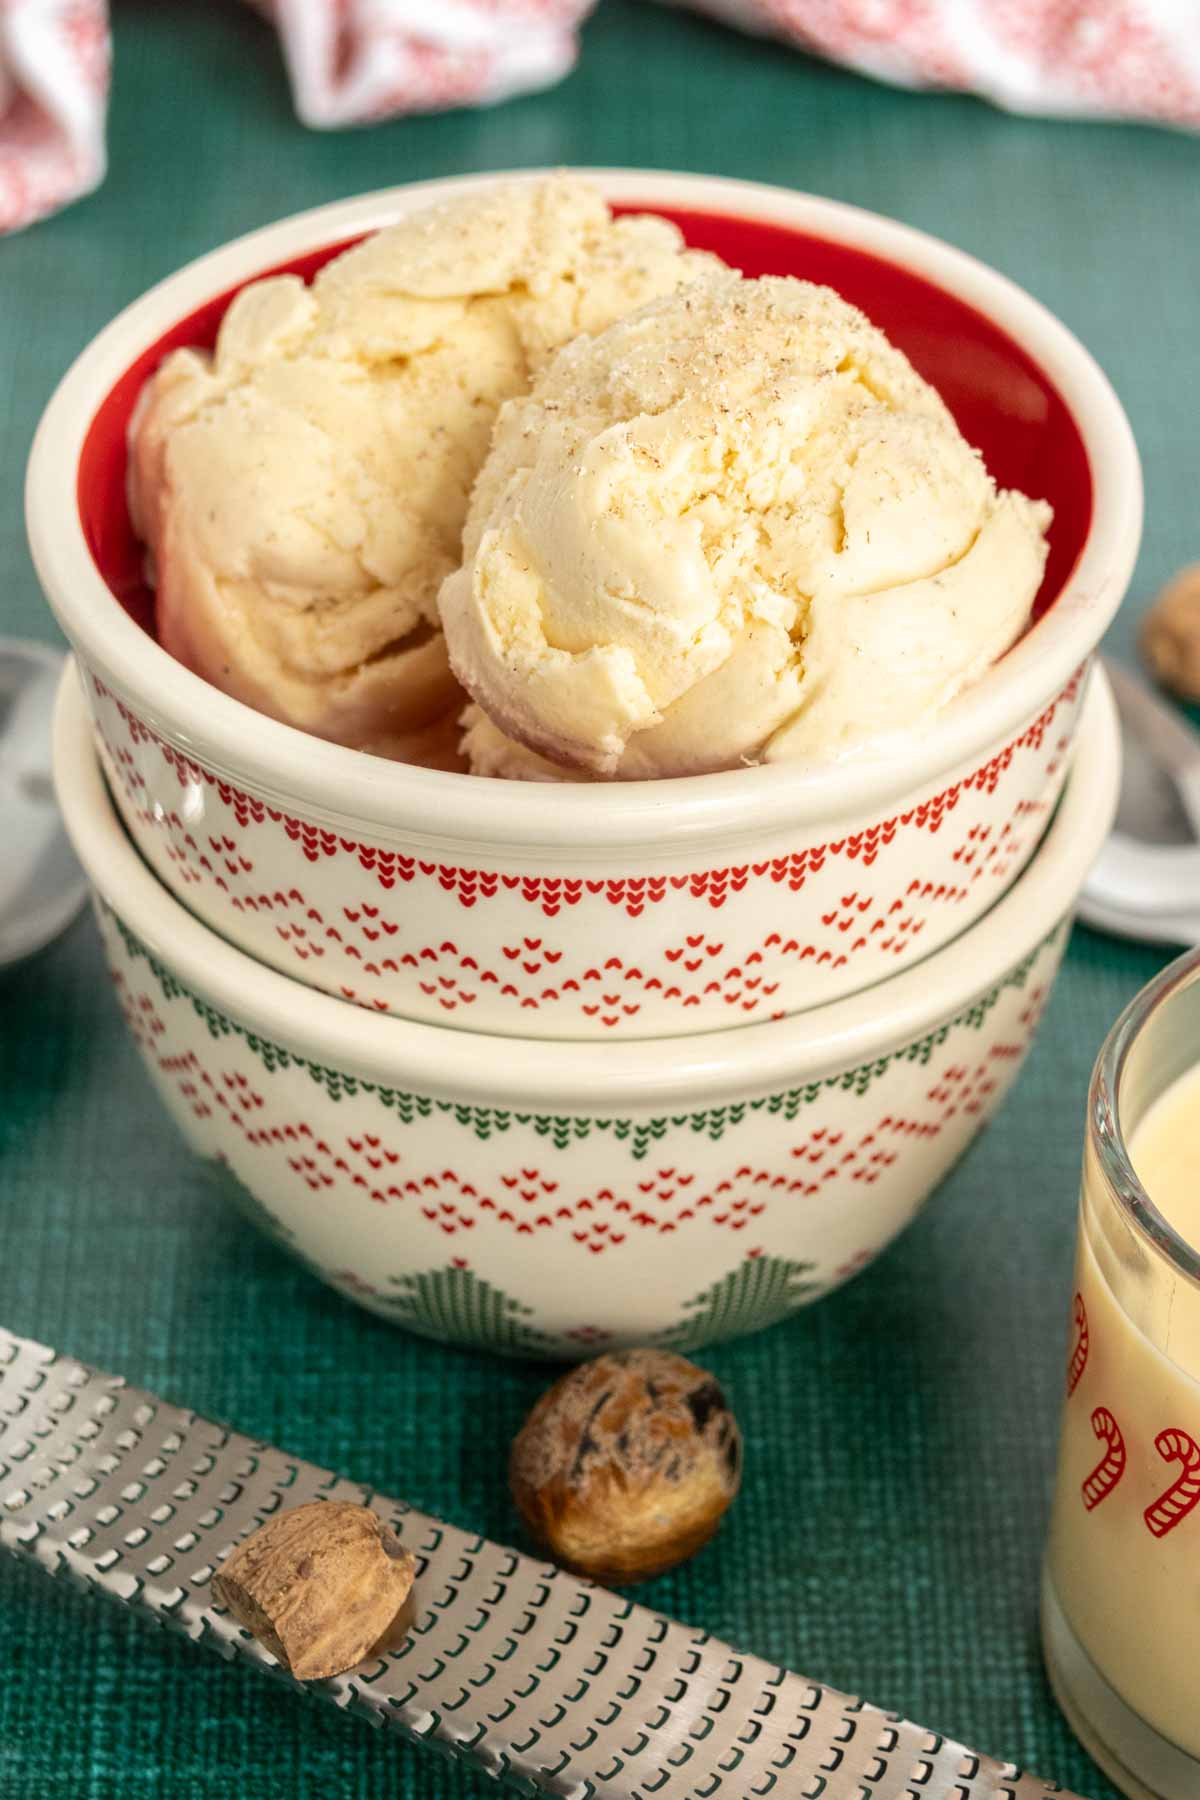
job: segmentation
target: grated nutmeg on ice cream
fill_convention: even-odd
[[[160,642],[193,671],[266,715],[352,747],[442,766],[459,766],[457,717],[464,699],[450,672],[435,603],[441,582],[457,565],[468,500],[502,401],[525,393],[557,348],[713,267],[713,258],[687,251],[675,226],[652,216],[613,218],[600,194],[585,183],[566,178],[496,185],[416,212],[330,261],[309,284],[285,274],[243,288],[227,309],[213,353],[188,348],[168,356],[143,391],[130,430],[129,498],[134,525],[148,547]]]
[[[868,319],[831,290],[796,280],[713,273],[562,349],[527,394],[504,405],[467,516],[461,567],[447,577],[438,602],[454,672],[479,707],[465,737],[473,768],[545,781],[561,770],[628,778],[679,775],[787,759],[821,761],[922,724],[994,662],[1024,630],[1045,566],[1049,506],[997,487],[937,393]]]
[[[676,227],[657,217],[616,217],[589,184],[567,177],[493,185],[411,214],[326,263],[309,286],[290,274],[251,282],[228,306],[213,349],[171,353],[145,386],[130,426],[129,501],[155,585],[159,641],[194,672],[261,712],[326,739],[398,760],[532,782],[654,778],[781,761],[821,763],[921,728],[1008,649],[1026,626],[1045,566],[1050,507],[997,486],[936,391],[864,315],[831,290],[791,278],[746,279],[685,245]]]

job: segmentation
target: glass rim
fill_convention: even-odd
[[[1102,1046],[1093,1070],[1088,1095],[1088,1138],[1094,1147],[1109,1186],[1131,1226],[1191,1282],[1200,1287],[1200,1246],[1192,1246],[1162,1214],[1141,1183],[1132,1165],[1120,1116],[1119,1094],[1129,1055],[1141,1034],[1158,1012],[1187,987],[1200,980],[1200,945],[1181,954],[1139,991],[1116,1020]]]

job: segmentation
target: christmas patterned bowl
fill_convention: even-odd
[[[193,1148],[216,1163],[248,1212],[323,1278],[370,1309],[432,1337],[517,1353],[562,1357],[629,1341],[691,1347],[763,1326],[822,1296],[872,1259],[908,1221],[999,1105],[1019,1068],[1059,965],[1075,897],[1113,816],[1119,765],[1115,716],[1103,676],[1093,676],[1067,791],[1038,851],[1005,898],[954,944],[871,990],[792,1019],[661,1042],[556,1044],[488,1037],[367,1014],[258,964],[216,936],[154,879],[135,852],[107,795],[75,672],[60,694],[55,753],[57,785],[69,832],[90,879],[116,993],[155,1086]]]
[[[83,353],[53,398],[37,435],[29,471],[27,519],[45,594],[78,651],[113,793],[137,844],[166,885],[226,938],[304,983],[375,1010],[470,1030],[534,1038],[640,1038],[696,1033],[777,1017],[858,991],[951,941],[989,908],[1029,858],[1058,794],[1079,709],[1082,669],[1125,590],[1140,534],[1139,462],[1122,409],[1093,360],[1061,325],[1007,280],[937,241],[854,208],[751,184],[657,173],[591,172],[616,206],[652,208],[677,219],[688,239],[752,273],[794,273],[829,282],[867,310],[939,388],[998,479],[1054,504],[1051,555],[1031,630],[991,672],[906,745],[820,769],[760,768],[665,782],[554,788],[407,768],[308,737],[221,694],[167,656],[152,638],[152,606],[124,501],[125,429],[140,384],[168,347],[211,340],[228,296],[247,280],[279,267],[310,274],[340,245],[468,182],[428,183],[323,208],[244,238],[195,263],[132,305]]]

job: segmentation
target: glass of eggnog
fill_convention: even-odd
[[[1118,1021],[1098,1057],[1090,1089],[1058,1472],[1043,1586],[1042,1631],[1047,1668],[1057,1697],[1076,1734],[1120,1788],[1138,1800],[1200,1800],[1200,952],[1191,952],[1144,989]]]

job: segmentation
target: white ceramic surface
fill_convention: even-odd
[[[133,849],[106,794],[75,676],[59,696],[55,772],[68,829],[92,883],[116,993],[156,1088],[194,1149],[226,1165],[230,1187],[253,1216],[334,1286],[373,1310],[435,1337],[531,1355],[580,1355],[593,1346],[652,1341],[690,1347],[767,1324],[829,1291],[871,1260],[908,1221],[995,1110],[1017,1073],[1056,974],[1076,893],[1112,819],[1119,752],[1111,697],[1101,677],[1092,682],[1066,797],[1036,855],[1006,896],[968,932],[917,968],[801,1017],[667,1042],[548,1044],[453,1032],[364,1012],[305,988],[221,941],[154,880]]]
[[[1078,711],[1081,670],[1125,590],[1141,530],[1140,473],[1127,421],[1102,372],[1065,328],[1007,280],[937,241],[852,207],[751,184],[652,172],[589,171],[612,199],[737,215],[858,247],[917,272],[975,307],[1012,336],[1050,377],[1076,421],[1091,466],[1094,514],[1083,552],[1056,603],[1006,658],[930,727],[884,753],[807,771],[778,766],[666,782],[551,788],[405,768],[314,739],[249,711],[173,662],[125,612],[92,563],[74,497],[81,446],[99,402],[147,345],[204,301],[282,261],[382,224],[479,179],[421,184],[319,209],[243,238],[188,267],[127,309],[83,354],[55,394],[39,429],[29,468],[27,520],[45,592],[88,673],[88,692],[119,806],[147,861],[190,907],[232,941],[301,981],[371,1008],[467,1029],[543,1038],[635,1038],[701,1032],[812,1007],[859,990],[946,943],[985,912],[1029,857],[1059,790]]]

